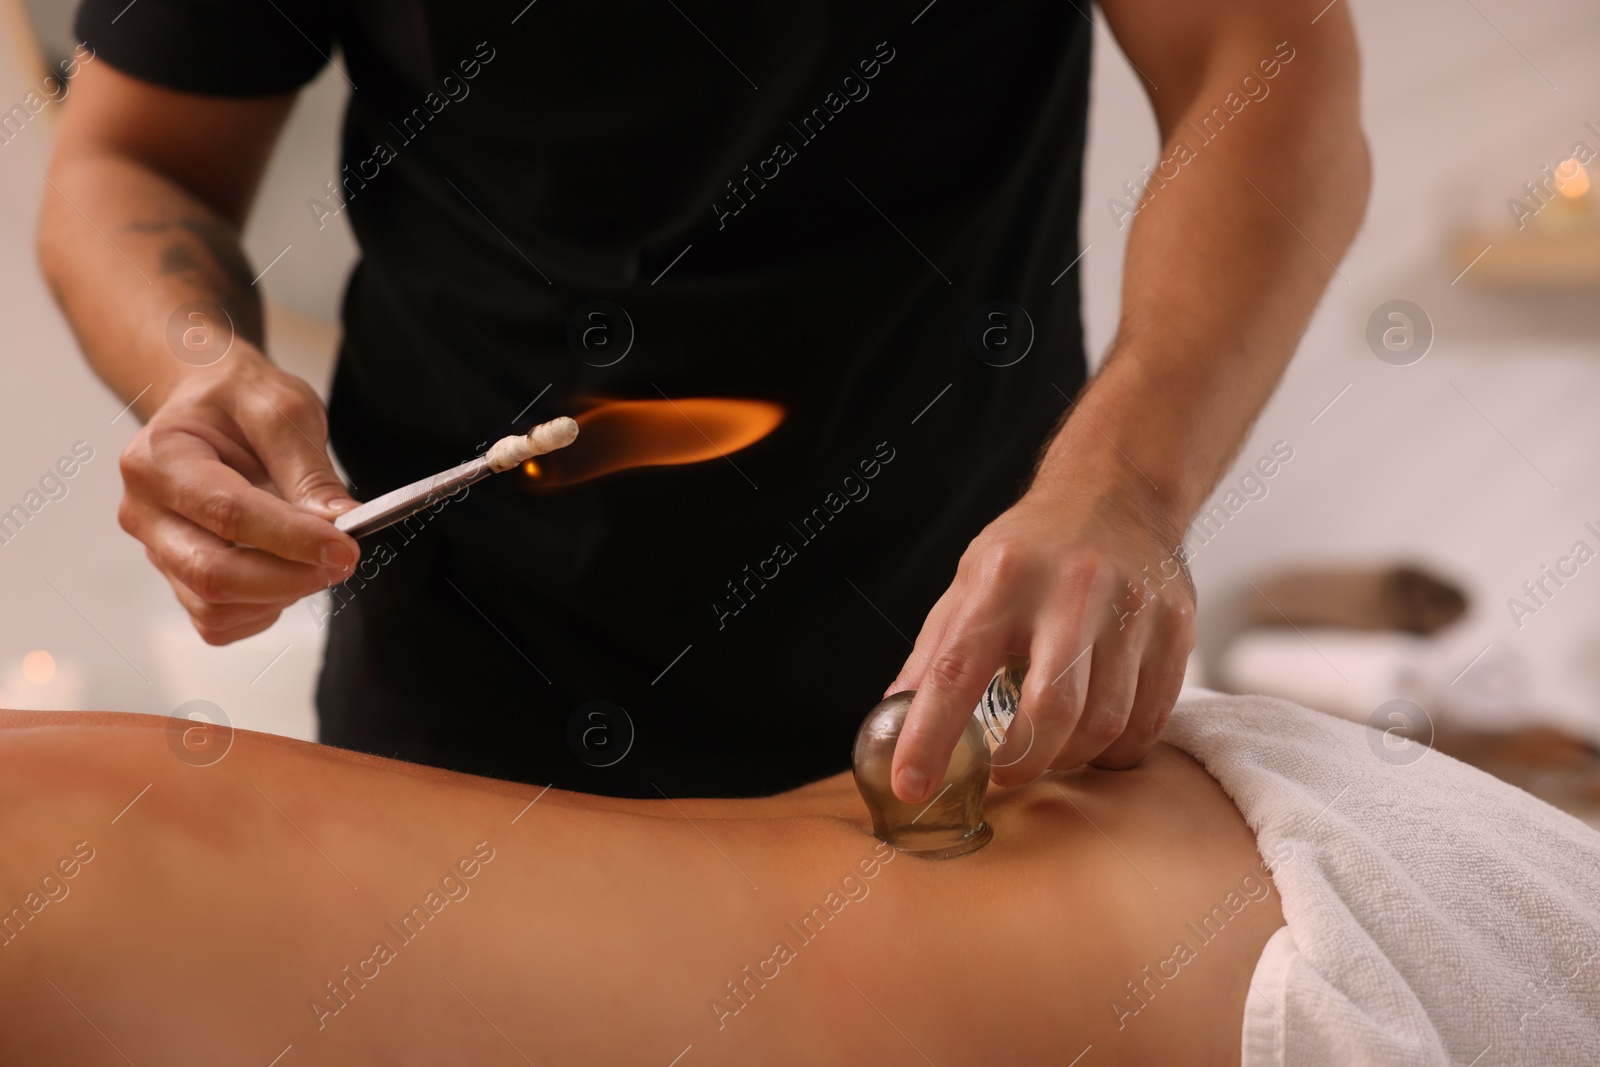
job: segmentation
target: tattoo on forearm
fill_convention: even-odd
[[[232,318],[238,334],[257,346],[262,345],[264,332],[259,294],[253,289],[250,267],[239,246],[238,234],[234,227],[218,219],[197,215],[188,215],[175,218],[144,220],[131,223],[123,229],[136,233],[169,235],[170,239],[159,251],[161,274],[180,276],[223,306]]]
[[[193,247],[185,242],[166,245],[161,251],[161,273],[166,274],[179,274],[191,271],[199,271],[203,269],[195,254]]]

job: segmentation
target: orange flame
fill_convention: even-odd
[[[1557,166],[1554,173],[1556,189],[1564,196],[1570,199],[1580,199],[1590,188],[1591,184],[1588,174],[1580,160],[1576,158],[1569,158]]]
[[[784,407],[771,402],[736,398],[697,397],[676,399],[604,400],[574,417],[581,428],[577,441],[564,449],[524,463],[523,471],[541,488],[564,486],[637,467],[690,464],[720,458],[747,447],[768,435],[784,419]]]

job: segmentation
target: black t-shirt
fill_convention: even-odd
[[[770,793],[847,767],[853,730],[892,678],[970,539],[1019,495],[1040,446],[1085,376],[1076,270],[1077,230],[1092,27],[1072,5],[1028,0],[603,3],[443,0],[85,0],[77,25],[100,59],[135,77],[181,91],[238,97],[299,88],[333,55],[355,87],[345,120],[339,188],[362,253],[344,299],[345,334],[330,405],[332,444],[362,499],[473,456],[498,436],[603,399],[739,397],[781,404],[784,420],[754,446],[696,465],[642,468],[554,490],[518,473],[494,477],[425,519],[364,541],[365,562],[326,612],[330,639],[318,695],[323,741],[473,772],[620,795]],[[311,215],[340,209],[329,190],[317,189]]]

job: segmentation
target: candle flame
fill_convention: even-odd
[[[721,458],[752,445],[772,432],[784,418],[784,408],[776,403],[743,398],[695,397],[674,399],[602,400],[575,417],[581,431],[576,442],[567,448],[526,462],[522,471],[539,488],[552,488],[586,481],[620,471],[642,467],[692,464]]]
[[[1582,163],[1576,158],[1569,158],[1558,165],[1555,170],[1555,184],[1558,191],[1567,198],[1574,199],[1582,197],[1589,191],[1591,184],[1588,174]]]
[[[30,684],[43,685],[53,680],[56,672],[56,665],[52,655],[46,650],[35,650],[30,652],[23,658],[22,665],[23,676]]]

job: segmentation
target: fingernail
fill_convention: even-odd
[[[332,570],[343,572],[353,567],[357,560],[358,554],[356,549],[342,542],[329,542],[323,546],[321,553],[321,560],[324,566]]]
[[[912,767],[906,767],[901,769],[896,778],[896,790],[902,799],[912,803],[922,800],[927,788],[928,782],[927,776],[921,771]]]
[[[329,498],[322,504],[325,509],[336,512],[344,512],[358,506],[358,502],[347,496],[340,495]]]

